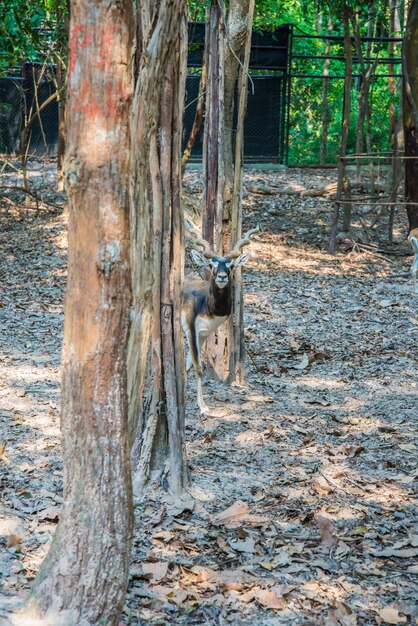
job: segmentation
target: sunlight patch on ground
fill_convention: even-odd
[[[302,385],[314,389],[322,390],[324,387],[328,389],[340,389],[346,387],[347,383],[334,378],[330,378],[326,376],[320,377],[305,376]]]
[[[10,380],[10,388],[14,388],[15,384],[22,385],[26,387],[31,383],[36,383],[42,381],[58,382],[60,379],[60,371],[56,368],[52,369],[48,367],[37,367],[33,365],[29,365],[26,363],[21,363],[14,365],[9,363],[1,368],[3,374]]]

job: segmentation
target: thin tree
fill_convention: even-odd
[[[127,431],[126,354],[131,296],[130,279],[128,212],[128,171],[129,119],[131,100],[131,39],[132,5],[129,0],[108,1],[73,0],[71,4],[68,121],[66,171],[69,211],[68,281],[65,308],[61,420],[64,472],[64,506],[50,550],[42,565],[29,596],[27,611],[54,618],[54,623],[69,626],[115,625],[121,612],[127,585],[132,527],[131,481]]]
[[[204,111],[204,101],[206,81],[206,67],[204,61],[203,61],[201,69],[196,109],[192,127],[187,144],[183,152],[181,166],[182,164],[182,174],[184,175],[185,170],[196,140],[201,129]]]
[[[347,150],[348,137],[351,107],[352,64],[352,54],[350,28],[350,7],[344,3],[343,8],[344,41],[345,63],[344,103],[343,112],[343,119],[340,143],[338,170],[337,193],[337,200],[335,206],[331,228],[329,242],[329,252],[334,255],[336,248],[336,241],[338,226],[340,205],[338,201],[341,197],[344,188],[345,168],[345,158]],[[349,221],[350,216],[346,214],[346,221]]]
[[[241,208],[242,180],[243,126],[246,106],[248,71],[254,0],[231,0],[227,17],[223,1],[212,0],[206,19],[207,54],[206,113],[204,138],[203,171],[204,188],[203,195],[202,234],[219,255],[234,244],[241,234],[242,213]],[[242,291],[239,272],[236,277],[235,304],[233,312],[228,323],[218,329],[214,338],[208,340],[207,347],[208,360],[220,378],[244,382],[244,347],[242,335]],[[234,112],[237,108],[238,113],[235,134],[233,127]],[[235,96],[239,71],[242,77],[238,82],[238,105]]]
[[[70,15],[70,0],[55,0],[55,10],[57,18],[58,30],[56,57],[56,84],[58,108],[58,130],[57,163],[58,191],[64,191],[64,178],[63,163],[65,152],[65,128],[66,106],[66,86],[67,74],[64,60],[68,53],[68,38]]]
[[[186,0],[167,1],[157,5],[151,1],[138,4],[137,21],[137,79],[133,105],[132,144],[132,202],[131,225],[134,303],[128,356],[130,412],[130,428],[135,492],[140,494],[148,482],[156,480],[177,494],[182,493],[187,482],[184,443],[184,364],[181,319],[181,297],[184,259],[183,244],[183,217],[180,203],[182,118],[184,105],[187,43]]]
[[[331,118],[329,108],[328,96],[329,90],[329,71],[330,61],[329,56],[331,48],[331,39],[327,39],[326,42],[324,56],[325,56],[323,72],[322,89],[321,99],[322,109],[322,127],[320,149],[320,164],[325,166],[327,158],[328,131]],[[333,19],[330,14],[328,21],[328,26],[327,33],[329,37],[331,37],[333,28]]]
[[[360,69],[361,81],[358,97],[358,111],[356,125],[356,153],[361,154],[364,149],[364,140],[365,122],[370,110],[370,89],[372,80],[379,61],[378,54],[372,60],[373,48],[373,43],[372,39],[375,33],[378,17],[373,18],[373,11],[375,8],[375,3],[369,1],[368,8],[367,34],[365,55],[363,53],[361,36],[360,11],[360,7],[357,6],[355,12],[351,11],[350,14],[356,50]],[[362,164],[362,160],[358,159],[356,163],[356,182],[361,182]],[[347,224],[349,230],[350,224]]]
[[[388,240],[391,245],[393,242],[393,231],[396,208],[396,200],[398,193],[399,187],[402,181],[404,169],[404,164],[400,157],[404,151],[402,91],[402,81],[395,81],[394,77],[395,71],[395,66],[392,61],[388,66],[388,87],[389,93],[392,99],[389,110],[390,116],[390,125],[389,140],[393,139],[393,152],[390,191],[389,201],[394,201],[389,210],[388,229]],[[400,8],[397,4],[396,0],[390,0],[390,27],[389,31],[390,37],[399,37],[401,32],[400,17]],[[398,45],[394,42],[389,42],[388,47],[388,56],[391,62],[397,52]],[[398,96],[399,106],[397,113],[394,102],[396,92]]]
[[[418,68],[416,51],[418,44],[418,0],[412,0],[409,10],[408,19],[406,26],[403,44],[402,59],[404,88],[403,107],[403,118],[405,145],[405,154],[407,158],[405,162],[405,201],[412,204],[407,205],[407,213],[410,230],[418,227]]]

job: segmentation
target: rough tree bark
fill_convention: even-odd
[[[390,206],[388,225],[388,240],[391,245],[393,242],[393,231],[396,209],[396,201],[400,184],[404,176],[404,161],[400,158],[404,151],[403,118],[402,85],[395,82],[395,78],[389,78],[388,88],[389,92],[393,98],[398,91],[399,110],[397,114],[394,103],[390,104],[390,133],[389,140],[393,139],[393,151],[392,166],[389,201],[393,201],[394,204]],[[401,32],[400,17],[400,9],[395,0],[390,0],[390,37],[399,36]],[[388,55],[391,60],[398,52],[398,45],[390,41]],[[395,74],[395,67],[393,63],[388,64],[388,74]]]
[[[395,135],[395,130],[397,125],[398,117],[396,113],[395,105],[394,101],[397,90],[396,82],[394,77],[395,71],[395,66],[393,62],[388,63],[388,89],[391,100],[389,109],[390,119],[389,142]],[[397,0],[389,0],[389,37],[399,37],[401,30],[399,15],[399,8]],[[390,41],[388,44],[388,58],[392,61],[397,53],[398,45],[394,42]]]
[[[69,239],[68,276],[64,330],[61,421],[64,469],[64,506],[50,550],[33,585],[27,605],[27,612],[39,613],[56,626],[96,626],[103,621],[110,625],[116,625],[122,608],[127,584],[132,526],[131,483],[127,426],[126,353],[131,298],[128,225],[128,173],[129,117],[131,101],[131,2],[127,0],[109,2],[73,0],[71,8],[67,153],[65,166],[69,208]]]
[[[329,252],[334,255],[336,248],[336,240],[338,228],[339,214],[339,210],[340,206],[338,201],[341,197],[344,185],[345,167],[345,157],[347,149],[350,116],[351,110],[352,61],[352,55],[350,29],[350,9],[348,5],[344,3],[343,10],[344,40],[345,62],[345,75],[344,98],[343,120],[339,154],[337,190],[337,196],[330,233],[329,244]]]
[[[247,104],[248,88],[248,72],[251,48],[252,23],[254,11],[254,0],[250,0],[246,17],[246,30],[243,51],[242,65],[240,65],[237,92],[238,97],[237,124],[235,146],[234,173],[231,218],[231,247],[242,237],[242,172],[244,152],[244,122]],[[229,359],[229,378],[242,385],[245,381],[245,343],[244,338],[242,270],[240,266],[235,272],[235,278],[233,288],[233,312],[228,321],[229,327],[230,350]]]
[[[198,99],[192,129],[185,149],[183,153],[181,164],[182,170],[182,174],[183,176],[194,145],[201,128],[204,110],[204,103],[206,83],[206,68],[205,63],[203,60],[201,71],[201,75],[199,84]]]
[[[64,178],[63,163],[65,151],[65,129],[66,107],[66,92],[65,85],[67,78],[66,69],[62,58],[68,54],[68,37],[71,5],[70,7],[70,0],[66,0],[65,4],[66,10],[63,10],[63,6],[60,0],[56,0],[55,5],[58,24],[63,24],[63,30],[60,34],[58,45],[56,65],[56,80],[58,111],[58,134],[57,157],[57,165],[58,191],[64,191]]]
[[[218,255],[222,256],[223,250],[223,193],[225,177],[225,151],[224,94],[225,90],[224,85],[225,31],[224,17],[219,4],[216,0],[213,0],[206,13],[206,21],[205,34],[207,40],[205,44],[205,63],[207,68],[204,136],[203,147],[203,189],[202,230],[203,238],[207,240]],[[226,378],[228,374],[228,356],[225,350],[226,337],[225,329],[221,326],[213,337],[209,338],[206,344],[208,364],[213,367],[217,375],[222,379]]]
[[[202,221],[202,235],[214,248],[218,255],[222,255],[239,237],[241,230],[241,194],[243,127],[247,89],[247,79],[254,1],[250,0],[234,0],[229,3],[229,13],[226,21],[223,6],[214,0],[207,12],[206,31],[208,39],[206,62],[207,70],[206,109],[203,165],[204,197]],[[244,374],[244,346],[241,335],[242,331],[242,291],[239,272],[234,301],[236,305],[228,323],[220,327],[207,344],[208,361],[220,379],[243,382]],[[236,89],[239,69],[244,77],[240,94],[243,99],[237,123],[237,129],[233,129],[234,110],[236,106]]]
[[[413,204],[407,205],[407,213],[410,230],[418,227],[418,65],[416,52],[418,44],[418,0],[412,0],[409,11],[407,24],[405,30],[402,55],[403,61],[403,68],[404,90],[403,105],[405,149],[405,156],[409,158],[405,159],[405,201]]]
[[[138,13],[138,48],[137,58],[138,78],[134,101],[134,123],[132,129],[133,174],[132,187],[132,248],[134,304],[129,354],[130,432],[134,470],[134,490],[138,494],[148,482],[161,481],[166,474],[168,479],[167,486],[173,493],[182,493],[187,481],[184,445],[184,374],[183,341],[181,325],[181,297],[184,259],[183,244],[183,219],[180,202],[181,168],[181,139],[185,86],[187,41],[186,4],[184,0],[175,2],[142,3]],[[153,93],[156,83],[162,87],[157,94]]]

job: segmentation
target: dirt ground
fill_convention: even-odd
[[[312,189],[335,182],[336,170],[278,170],[245,172],[245,228],[260,222],[261,229],[251,246],[252,256],[245,270],[245,330],[248,353],[247,386],[228,388],[212,381],[204,382],[204,393],[214,415],[202,418],[197,411],[192,375],[187,386],[187,451],[195,501],[177,507],[150,497],[136,504],[136,524],[131,577],[121,624],[275,626],[321,625],[418,624],[416,576],[418,555],[416,418],[418,413],[417,356],[418,295],[413,295],[410,281],[384,279],[385,275],[408,269],[412,258],[391,253],[407,249],[400,244],[385,253],[387,213],[363,208],[354,214],[354,237],[371,247],[358,249],[344,242],[335,258],[325,253],[332,206],[327,198],[275,193],[273,186]],[[59,438],[59,379],[66,264],[66,228],[64,215],[53,206],[15,206],[19,192],[7,192],[11,200],[0,198],[1,291],[0,296],[0,496],[0,617],[24,597],[51,542],[62,501],[62,468]],[[64,199],[54,192],[54,165],[32,164],[31,183],[50,203],[60,205]],[[188,170],[184,182],[190,201],[199,197],[199,170]],[[407,227],[401,212],[396,220],[395,239],[401,244]]]

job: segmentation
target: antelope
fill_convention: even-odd
[[[249,253],[241,254],[241,249],[250,243],[250,236],[259,230],[259,226],[248,231],[246,235],[236,243],[232,250],[222,257],[216,255],[208,242],[200,237],[200,233],[190,220],[185,219],[186,225],[193,238],[193,244],[202,250],[192,249],[191,254],[194,261],[198,266],[202,266],[210,272],[209,281],[186,275],[183,294],[182,323],[189,350],[186,367],[188,372],[193,364],[195,370],[197,390],[197,402],[201,413],[205,415],[209,410],[203,399],[202,386],[202,367],[201,352],[204,342],[221,324],[225,322],[231,313],[232,307],[232,279],[234,270],[246,263],[250,257]]]
[[[415,254],[414,259],[412,263],[410,272],[413,282],[414,289],[414,293],[417,293],[417,288],[418,266],[418,228],[414,228],[410,233],[408,237],[408,241],[412,249]]]

